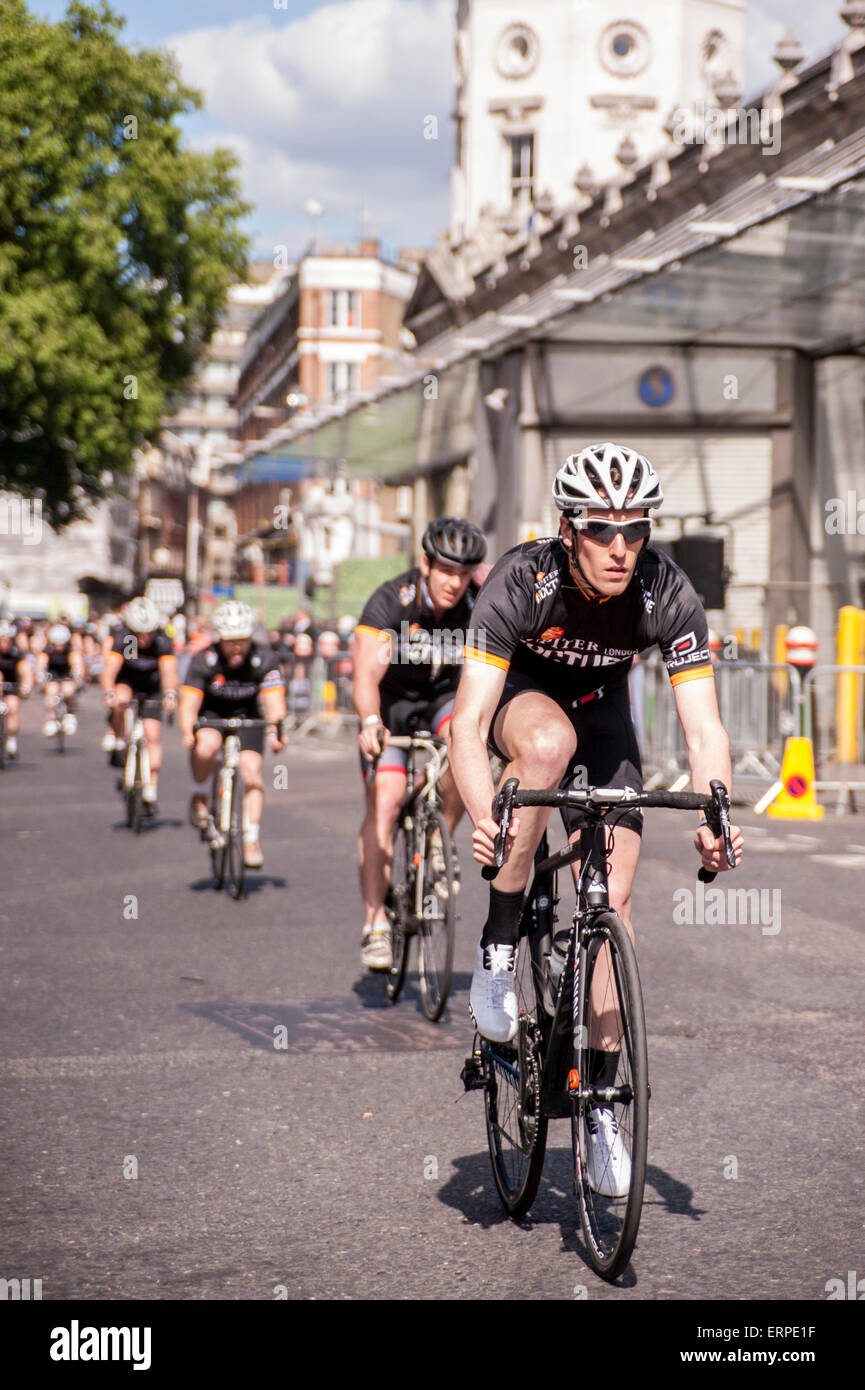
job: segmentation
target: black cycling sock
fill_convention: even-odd
[[[488,917],[482,932],[481,944],[484,948],[492,944],[517,945],[518,929],[524,895],[524,889],[509,893],[501,892],[491,885]]]

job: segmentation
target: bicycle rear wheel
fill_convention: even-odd
[[[455,880],[455,853],[449,830],[441,811],[431,811],[427,817],[425,827],[425,845],[423,869],[423,913],[419,930],[419,979],[422,1007],[427,1018],[434,1023],[441,1017],[448,997],[451,982],[456,916],[454,884]]]
[[[519,1015],[518,1033],[511,1043],[503,1044],[481,1038],[487,1135],[494,1178],[503,1206],[513,1218],[520,1218],[529,1210],[538,1190],[544,1160],[548,1121],[541,1113],[542,1048],[532,970],[529,941],[525,938],[519,944],[515,968]]]
[[[613,911],[598,917],[580,940],[578,957],[579,975],[578,1026],[574,1054],[579,1080],[579,1095],[572,1120],[574,1182],[589,1262],[600,1276],[612,1282],[627,1266],[637,1238],[644,1191],[648,1127],[648,1060],[643,1003],[635,952],[623,922]],[[625,1169],[620,1193],[609,1166],[602,1168],[600,1159],[595,1159],[594,1189],[590,1183],[589,1157],[594,1139],[590,1114],[604,1102],[612,1114],[619,1137],[613,1139],[614,1151],[620,1140],[630,1160],[630,1176]]]
[[[410,853],[409,832],[403,824],[399,824],[394,831],[393,855],[390,880],[385,903],[385,911],[391,926],[393,963],[385,978],[386,995],[392,1002],[396,1002],[403,988],[407,968],[410,940],[406,930],[409,924],[409,913],[413,910],[412,897],[412,876],[410,872]]]
[[[127,825],[137,834],[141,834],[143,808],[142,799],[141,758],[140,751],[136,746],[134,754],[134,776],[132,786],[126,787]]]
[[[235,770],[232,781],[230,829],[228,838],[227,853],[227,870],[230,895],[238,901],[243,895],[245,882],[245,866],[243,854],[243,787],[237,771]]]

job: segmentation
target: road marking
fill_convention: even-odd
[[[838,867],[865,867],[865,854],[856,855],[840,853],[838,854],[816,854],[811,856],[810,862],[822,863]]]

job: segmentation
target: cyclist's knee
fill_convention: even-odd
[[[540,780],[540,785],[557,785],[575,752],[576,740],[571,728],[552,725],[549,727],[536,729],[520,755],[519,760],[521,764],[531,770],[532,774]]]

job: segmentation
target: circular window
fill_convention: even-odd
[[[520,78],[529,75],[537,65],[540,51],[539,39],[529,26],[522,24],[510,25],[500,36],[496,48],[496,65],[502,75],[509,78]]]
[[[651,54],[649,38],[645,29],[634,21],[621,20],[607,26],[602,33],[599,46],[600,60],[607,71],[618,77],[632,77],[642,72],[648,64]]]

